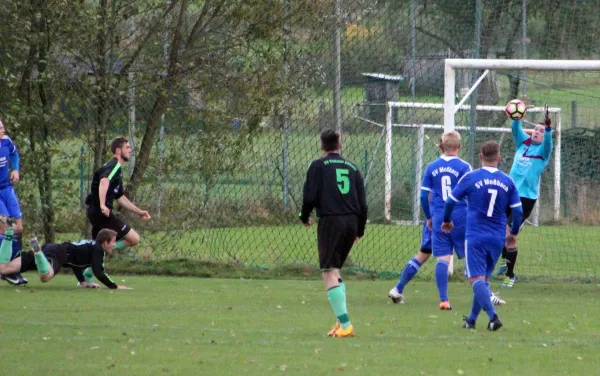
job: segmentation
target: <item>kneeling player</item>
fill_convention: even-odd
[[[0,274],[6,274],[38,270],[41,282],[48,282],[58,273],[61,267],[68,267],[72,269],[81,286],[93,288],[97,288],[100,286],[87,281],[83,274],[84,268],[91,267],[95,277],[107,287],[111,289],[130,289],[129,287],[116,285],[104,272],[104,264],[105,254],[111,256],[116,240],[116,232],[105,228],[99,232],[96,241],[83,241],[74,243],[46,244],[40,249],[39,243],[35,238],[30,241],[31,252],[23,252],[20,257],[10,261],[12,250],[12,229],[8,229],[0,247]]]

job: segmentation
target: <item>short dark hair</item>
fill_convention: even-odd
[[[481,150],[482,157],[485,162],[496,162],[500,152],[500,148],[499,144],[495,141],[490,140],[486,142],[482,145]]]
[[[320,135],[321,143],[323,151],[334,151],[340,149],[340,133],[332,130],[324,130]]]
[[[105,228],[100,230],[97,235],[95,241],[100,244],[104,244],[104,242],[110,242],[112,238],[117,236],[117,232],[113,230]]]
[[[123,136],[118,136],[112,140],[110,145],[110,149],[113,154],[115,154],[117,149],[122,148],[124,144],[128,143],[129,142],[128,139]]]

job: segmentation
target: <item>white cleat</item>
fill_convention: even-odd
[[[403,294],[399,293],[395,286],[394,288],[393,288],[389,291],[388,296],[392,301],[395,304],[404,304],[405,302],[405,300]]]
[[[500,297],[496,294],[492,292],[490,299],[494,306],[503,305],[507,303],[504,300],[500,299]]]

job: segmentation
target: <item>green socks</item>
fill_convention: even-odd
[[[338,321],[343,329],[348,328],[351,324],[347,311],[346,300],[345,287],[343,283],[338,286],[333,287],[327,291],[328,299],[331,305],[336,316]]]
[[[39,274],[44,275],[48,274],[50,271],[50,265],[43,252],[37,252],[39,253],[34,253],[34,257],[36,266],[38,270]]]
[[[0,263],[6,263],[10,262],[12,255],[13,236],[14,232],[13,229],[7,229],[5,233],[4,237],[0,245]]]
[[[83,272],[83,275],[87,283],[92,283],[94,274],[91,267],[87,267]]]
[[[126,246],[123,239],[118,241],[117,240],[114,249],[116,251],[124,249]]]

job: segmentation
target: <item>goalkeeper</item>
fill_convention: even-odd
[[[509,174],[517,186],[523,209],[521,228],[530,215],[539,196],[539,184],[541,175],[549,162],[553,147],[551,121],[546,103],[545,106],[545,121],[536,125],[530,138],[522,128],[522,120],[512,120],[512,134],[516,148],[513,164]],[[511,243],[507,242],[503,250],[502,256],[505,261],[498,271],[497,275],[506,274],[502,287],[507,288],[512,288],[516,280],[514,270],[518,253],[517,242]],[[508,215],[510,220],[510,209]]]

